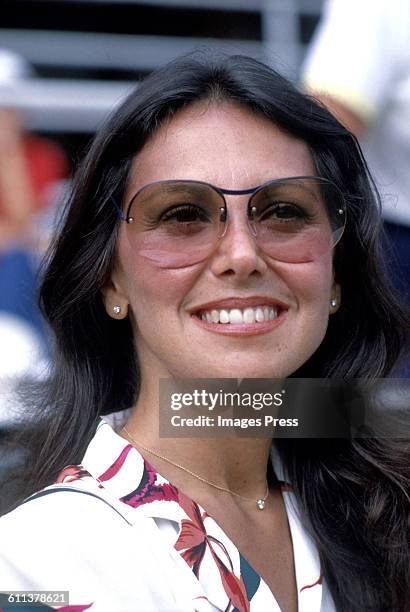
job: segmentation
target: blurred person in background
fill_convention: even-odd
[[[41,349],[47,348],[45,328],[36,304],[37,268],[42,240],[38,227],[39,214],[53,204],[51,195],[53,185],[67,174],[67,162],[63,151],[55,144],[43,138],[29,134],[23,128],[22,119],[16,110],[10,107],[10,93],[17,82],[32,75],[31,68],[24,59],[6,50],[0,50],[0,347],[0,364],[7,364],[5,370],[0,367],[0,377],[4,374],[11,375],[10,364],[16,361],[10,358],[11,345],[5,340],[11,336],[6,331],[12,326],[14,336],[25,336],[20,339],[26,347],[32,346],[34,356]],[[22,362],[27,363],[26,357],[22,355]],[[20,372],[20,365],[15,372]]]
[[[316,31],[302,71],[302,77],[305,88],[323,102],[334,114],[359,140],[382,197],[386,236],[386,254],[393,282],[410,303],[410,2],[405,0],[329,0],[325,3],[322,19]]]
[[[15,393],[20,387],[22,377],[28,375],[38,378],[46,375],[48,340],[44,323],[37,306],[37,271],[40,258],[48,239],[42,220],[44,216],[49,216],[58,205],[54,187],[67,174],[68,166],[65,156],[61,149],[50,141],[28,133],[23,126],[23,119],[10,102],[18,99],[13,89],[21,80],[32,76],[32,69],[25,59],[7,50],[0,49],[0,489],[2,493],[0,501],[0,511],[3,511],[3,504],[12,489],[7,482],[10,468],[20,469],[21,453],[14,453],[6,443],[6,432],[17,422],[20,403]]]

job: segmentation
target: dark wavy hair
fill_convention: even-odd
[[[295,375],[304,377],[371,378],[387,376],[405,344],[410,319],[386,280],[380,244],[380,203],[356,139],[321,105],[301,92],[271,68],[248,57],[195,54],[175,60],[147,77],[99,130],[75,176],[61,229],[51,247],[41,290],[41,307],[55,337],[55,355],[51,379],[36,396],[32,390],[35,429],[24,431],[24,444],[29,450],[24,495],[51,483],[64,465],[80,462],[94,432],[98,415],[124,409],[136,404],[139,387],[139,370],[129,319],[115,321],[107,315],[102,302],[101,288],[109,276],[113,262],[118,226],[117,212],[110,202],[110,195],[122,201],[132,161],[154,132],[178,111],[198,101],[232,102],[264,117],[289,134],[308,144],[318,175],[332,180],[344,192],[347,204],[347,227],[334,255],[335,272],[343,297],[339,311],[331,317],[324,341],[312,357]],[[304,522],[315,540],[321,557],[323,572],[339,611],[354,612],[408,611],[410,574],[408,543],[409,525],[409,451],[406,440],[357,439],[353,440],[282,440],[275,443],[294,488]]]

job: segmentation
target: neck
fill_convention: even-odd
[[[208,481],[249,497],[260,497],[266,486],[266,476],[271,444],[271,440],[266,438],[212,438],[206,437],[184,438],[159,438],[159,400],[157,391],[141,389],[141,393],[136,407],[125,425],[127,430],[135,440],[137,448],[139,443],[165,458],[190,470]],[[192,478],[181,470],[148,453],[139,447],[142,454],[156,466],[157,462],[164,476],[170,473],[178,479],[189,479],[192,483]],[[126,438],[125,432],[120,432]]]

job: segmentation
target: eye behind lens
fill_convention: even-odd
[[[196,205],[190,204],[180,204],[162,213],[159,222],[176,222],[181,223],[204,222],[211,222],[208,212]]]

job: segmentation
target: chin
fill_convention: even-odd
[[[203,364],[199,367],[186,369],[183,374],[178,374],[178,378],[207,378],[211,379],[218,378],[233,378],[250,379],[255,378],[266,379],[285,378],[298,369],[300,363],[290,364],[281,363],[276,365],[271,363],[260,364],[262,363],[241,363],[235,362],[218,364],[214,362],[213,364]]]

